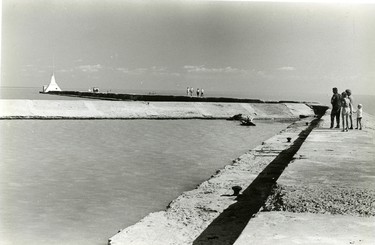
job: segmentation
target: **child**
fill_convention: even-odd
[[[356,128],[357,130],[359,125],[359,130],[362,130],[362,121],[361,123],[363,114],[362,106],[363,108],[362,104],[358,104],[358,109],[356,113],[357,113],[357,126]]]

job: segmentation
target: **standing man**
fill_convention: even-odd
[[[336,128],[340,128],[340,117],[341,101],[341,97],[339,93],[338,94],[338,89],[335,87],[332,89],[333,95],[331,99],[332,108],[331,111],[331,127],[329,128],[333,128],[334,124],[334,120],[336,117]]]
[[[346,89],[345,91],[348,96],[349,102],[350,100],[349,109],[349,117],[350,125],[349,129],[353,129],[353,115],[352,117],[353,111],[353,105],[354,107],[352,93],[350,89]]]

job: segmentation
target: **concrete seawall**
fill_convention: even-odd
[[[234,103],[212,102],[155,102],[133,101],[116,101],[94,100],[0,100],[0,119],[191,119],[195,118],[210,119],[222,119],[230,117],[236,114],[241,114],[250,116],[256,119],[268,119],[281,120],[294,119],[314,115],[314,111],[311,106],[303,103]]]

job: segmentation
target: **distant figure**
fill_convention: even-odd
[[[247,119],[241,120],[241,125],[246,126],[257,126],[253,123],[253,119],[248,116],[245,118]]]
[[[193,96],[194,90],[194,88],[192,86],[190,89],[190,96]]]
[[[334,120],[336,117],[336,128],[340,128],[340,117],[341,101],[341,97],[339,93],[338,94],[338,90],[335,86],[332,90],[333,94],[331,100],[332,109],[331,110],[331,124],[330,128],[333,128],[334,124]]]
[[[342,124],[343,128],[342,132],[348,131],[348,120],[350,109],[349,110],[350,102],[350,101],[345,91],[341,95],[342,99],[341,100],[341,106],[342,120]]]
[[[186,91],[187,95],[188,97],[190,93],[190,88],[188,86]]]
[[[203,97],[204,95],[204,89],[202,87],[200,91],[200,96]]]
[[[357,113],[357,124],[356,129],[362,130],[362,121],[363,111],[362,107],[363,108],[362,104],[358,104],[358,109],[356,113]]]
[[[352,94],[350,89],[346,89],[345,91],[350,102],[349,107],[349,115],[350,125],[349,129],[353,129],[353,116],[352,118],[353,110],[353,99]]]
[[[197,96],[198,98],[200,94],[200,91],[198,87],[196,92]]]

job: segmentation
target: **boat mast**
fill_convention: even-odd
[[[54,53],[53,55],[53,72],[52,76],[54,76],[54,66],[55,68],[54,59]]]

